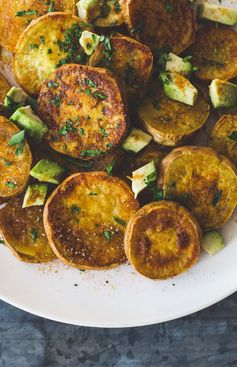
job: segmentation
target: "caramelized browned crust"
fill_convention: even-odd
[[[136,213],[130,220],[125,233],[125,251],[129,260],[138,272],[147,277],[154,279],[165,279],[179,274],[189,269],[198,259],[200,248],[201,230],[196,220],[186,209],[174,202],[161,201],[151,203],[145,206]]]
[[[198,98],[194,106],[189,106],[183,103],[169,99],[165,94],[161,85],[161,84],[156,83],[153,87],[154,94],[146,97],[140,106],[138,112],[140,120],[144,127],[157,143],[166,146],[175,146],[183,144],[185,140],[197,132],[205,123],[210,113],[210,107],[201,91],[199,90]]]
[[[48,239],[53,250],[57,257],[69,265],[84,269],[102,269],[111,268],[125,262],[126,258],[123,247],[123,241],[126,225],[131,216],[139,209],[139,204],[134,198],[130,189],[125,182],[117,178],[109,176],[105,173],[101,172],[95,172],[93,173],[81,173],[73,175],[66,179],[53,193],[46,203],[44,214],[44,221],[45,229]]]
[[[115,77],[111,72],[104,69],[72,64],[63,66],[50,75],[50,79],[46,80],[41,90],[38,102],[39,112],[42,118],[48,126],[49,132],[46,137],[47,141],[52,148],[59,152],[76,158],[87,159],[97,158],[103,153],[109,152],[119,146],[123,141],[126,135],[128,127],[128,119],[123,97],[119,83]]]
[[[26,185],[28,180],[31,166],[32,158],[30,149],[26,140],[24,141],[24,145],[22,151],[18,149],[20,145],[9,146],[9,140],[16,134],[20,132],[20,131],[13,123],[9,121],[4,117],[0,116],[0,147],[1,145],[0,154],[0,197],[1,201],[3,201],[22,192]]]
[[[109,69],[119,76],[125,83],[127,87],[128,96],[131,97],[142,96],[145,92],[147,83],[148,83],[152,69],[153,63],[153,56],[151,50],[145,45],[131,38],[124,36],[120,36],[114,35],[110,41],[112,49],[111,56],[112,56]],[[105,67],[103,56],[104,43],[101,43],[90,59],[90,65]]]
[[[36,206],[22,209],[23,197],[21,194],[20,196],[12,199],[0,210],[0,232],[4,239],[6,244],[12,251],[15,256],[24,262],[37,263],[41,263],[48,262],[54,259],[55,257],[50,247],[44,230],[43,221],[43,207]]]
[[[192,46],[189,53],[193,56],[191,63],[199,69],[194,73],[199,79],[210,81],[214,79],[220,79],[225,80],[231,79],[237,76],[237,32],[229,27],[219,25],[216,28],[215,24],[211,24],[205,26],[198,31],[196,41]]]
[[[16,44],[20,36],[24,30],[29,24],[32,20],[49,12],[49,5],[50,1],[32,0],[0,0],[0,45],[5,48],[11,52],[14,52]],[[54,11],[62,11],[73,14],[75,13],[75,0],[55,0]],[[29,15],[24,15],[24,12],[30,10]]]
[[[237,115],[228,114],[221,117],[216,123],[213,127],[210,136],[208,145],[214,148],[218,153],[227,156],[237,167]]]
[[[234,165],[224,156],[218,156],[216,152],[211,148],[191,146],[176,148],[164,158],[161,164],[160,179],[159,185],[164,191],[166,197],[185,202],[185,204],[195,216],[204,230],[222,227],[231,216],[237,204],[237,178]]]
[[[4,77],[0,74],[0,104],[2,104],[3,103],[7,93],[10,88],[10,86]]]
[[[132,36],[141,40],[142,41],[154,50],[166,46],[170,46],[172,50],[176,55],[183,51],[193,42],[195,34],[195,27],[194,14],[193,10],[190,6],[188,0],[173,0],[169,2],[166,0],[146,0],[129,0],[127,6],[127,22]]]

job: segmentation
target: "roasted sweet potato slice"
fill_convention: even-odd
[[[29,176],[30,169],[32,160],[31,152],[27,142],[23,135],[23,131],[19,137],[20,131],[13,123],[9,121],[4,117],[0,116],[0,144],[1,148],[0,153],[0,200],[3,201],[22,192],[26,186]],[[14,136],[15,138],[17,133],[18,135],[19,139],[15,139],[15,144],[14,141]]]
[[[21,260],[25,262],[36,263],[41,263],[48,262],[54,259],[55,256],[49,245],[44,229],[43,222],[43,207],[38,206],[26,208],[22,208],[24,194],[19,196],[11,199],[4,207],[0,209],[0,233],[3,237],[7,246],[11,249],[14,255]]]
[[[237,115],[232,115],[228,114],[230,115],[225,115],[220,118],[213,127],[210,136],[208,145],[214,148],[217,152],[226,156],[237,166]]]
[[[196,103],[192,106],[189,106],[183,103],[169,99],[165,94],[161,85],[160,84],[155,86],[149,96],[147,96],[140,106],[138,112],[140,120],[146,130],[152,135],[154,140],[158,143],[167,146],[176,146],[181,144],[189,137],[198,131],[204,124],[209,116],[210,107],[200,90]]]
[[[57,13],[50,13],[39,18],[33,21],[22,34],[17,44],[14,59],[14,71],[17,81],[26,92],[32,95],[37,95],[45,79],[61,64],[74,62],[87,63],[87,58],[79,42],[80,36],[83,30],[89,28],[78,17],[65,13],[59,12]]]
[[[24,30],[29,24],[32,20],[44,14],[48,13],[50,5],[50,1],[32,0],[19,0],[15,1],[9,0],[0,0],[0,45],[8,50],[8,51],[13,52],[15,51],[15,47],[20,36]],[[52,10],[57,11],[61,11],[73,14],[75,13],[75,0],[56,0]]]
[[[4,101],[5,97],[7,93],[10,88],[10,86],[4,77],[0,74],[0,103],[1,105]]]
[[[215,79],[221,79],[226,80],[231,79],[237,76],[237,32],[229,27],[220,25],[216,26],[213,24],[207,25],[200,29],[197,34],[196,41],[192,46],[189,53],[193,56],[192,60],[192,64],[199,68],[195,73],[195,75],[200,79],[209,81]]]
[[[147,277],[154,279],[165,279],[179,274],[189,269],[198,259],[200,248],[201,230],[195,218],[185,208],[178,204],[170,201],[160,201],[151,203],[145,206],[136,213],[130,220],[125,233],[125,251],[129,260],[138,272]]]
[[[44,214],[44,223],[47,236],[51,246],[57,257],[70,265],[83,269],[100,269],[111,268],[125,262],[126,258],[123,247],[123,239],[126,225],[131,216],[138,210],[139,206],[130,189],[124,181],[101,172],[96,172],[92,173],[81,173],[73,175],[66,179],[53,193],[46,203]]]
[[[170,1],[164,0],[146,0],[129,0],[127,3],[127,22],[132,36],[142,41],[154,50],[166,46],[170,46],[172,50],[176,55],[183,51],[193,42],[195,33],[195,26],[193,9],[190,6],[188,0],[174,0]]]
[[[51,147],[61,153],[77,158],[86,159],[98,158],[103,153],[109,152],[121,144],[126,135],[128,126],[127,112],[124,103],[125,101],[120,88],[120,84],[112,73],[104,69],[72,64],[63,66],[50,75],[50,78],[46,80],[41,90],[38,102],[39,112],[43,120],[48,125],[49,131],[46,139]]]
[[[237,204],[237,177],[234,166],[228,159],[223,156],[218,156],[216,152],[211,148],[203,147],[188,146],[175,149],[164,158],[161,164],[160,179],[159,185],[163,190],[165,197],[184,202],[205,230],[213,228],[218,228],[223,226],[231,216]]]
[[[100,43],[95,52],[91,57],[89,61],[91,66],[96,66],[107,67],[122,79],[123,79],[127,87],[127,92],[130,97],[142,96],[143,95],[151,73],[153,62],[153,57],[149,47],[126,36],[115,36],[110,39],[111,51],[111,59],[109,63],[105,53],[108,40]]]

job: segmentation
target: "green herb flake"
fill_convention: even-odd
[[[75,204],[73,204],[70,208],[70,215],[71,219],[75,219],[77,224],[78,222],[79,224],[79,219],[78,217],[80,213],[81,209],[80,207],[79,207]]]
[[[232,140],[237,141],[237,131],[233,131],[229,136],[228,134],[228,138]]]
[[[211,202],[213,206],[216,206],[221,199],[222,195],[222,190],[217,189],[214,193],[213,197],[212,202]]]
[[[37,230],[34,228],[32,228],[31,231],[31,238],[33,242],[36,242],[38,235]]]
[[[18,185],[12,181],[7,181],[5,184],[6,186],[12,189],[13,189]]]
[[[81,151],[81,157],[90,157],[99,156],[101,153],[101,151],[97,149],[89,149]]]
[[[120,218],[116,216],[113,217],[115,222],[123,226],[124,226],[128,223],[127,222]]]
[[[113,235],[114,234],[110,231],[106,230],[104,230],[104,236],[107,241],[110,241]]]
[[[55,96],[51,101],[51,104],[56,107],[59,107],[61,104],[61,100],[59,96]]]
[[[95,83],[90,79],[87,78],[84,80],[84,84],[93,88],[96,88],[97,87]]]
[[[24,145],[25,134],[25,130],[23,130],[13,135],[8,142],[8,146],[13,146],[17,145],[16,154],[17,155],[19,156],[20,155],[23,153]]]
[[[47,83],[49,88],[55,88],[59,86],[60,85],[56,82],[52,80],[49,80],[51,81],[47,81],[49,82]]]
[[[166,5],[166,9],[168,13],[173,13],[173,9],[174,11],[173,6],[173,5],[171,1],[168,1]]]
[[[113,170],[116,164],[116,162],[114,159],[110,164],[106,166],[105,171],[109,174],[107,175],[112,175]]]
[[[16,15],[18,17],[29,16],[33,15],[37,15],[38,13],[38,11],[37,10],[33,10],[27,9],[29,10],[22,10],[17,12]]]

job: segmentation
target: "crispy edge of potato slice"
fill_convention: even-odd
[[[216,150],[220,154],[224,155],[232,161],[237,166],[237,115],[227,114],[229,115],[223,115],[215,124],[212,128],[209,139],[208,145]],[[235,132],[233,138],[229,137]]]
[[[13,68],[15,77],[20,86],[30,95],[37,95],[40,91],[41,87],[43,83],[55,69],[61,60],[67,56],[68,52],[63,49],[60,49],[60,41],[64,41],[65,32],[75,24],[78,24],[83,29],[88,29],[88,25],[75,16],[64,12],[53,12],[42,16],[31,22],[21,35],[17,43],[13,61]],[[80,49],[78,41],[78,50]]]
[[[32,157],[30,149],[26,139],[24,139],[24,144],[23,148],[22,153],[17,155],[16,152],[19,145],[18,143],[9,147],[8,142],[12,136],[20,132],[16,125],[15,125],[3,116],[0,116],[0,139],[1,143],[0,160],[0,196],[1,202],[19,194],[23,191],[27,184],[29,178],[29,174],[32,162]],[[5,185],[8,189],[3,190],[3,185]]]
[[[121,25],[125,22],[126,14],[126,4],[127,0],[107,0],[103,6],[102,4],[102,12],[104,8],[106,11],[105,7],[107,7],[107,12],[108,14],[104,16],[100,16],[93,21],[92,22],[94,26],[106,28],[107,27],[116,27]]]
[[[110,269],[118,266],[125,262],[126,258],[123,247],[123,239],[120,244],[116,245],[119,253],[117,260],[112,263],[102,266],[95,263],[96,258],[93,260],[94,264],[89,264],[87,258],[86,260],[87,264],[82,263],[73,259],[73,255],[68,253],[71,251],[68,248],[66,251],[69,258],[66,258],[65,254],[62,254],[64,245],[58,243],[58,238],[57,233],[55,236],[55,230],[52,218],[52,210],[51,206],[55,209],[55,201],[58,195],[60,202],[65,191],[69,190],[70,194],[74,189],[72,181],[79,179],[85,187],[84,192],[86,196],[86,189],[88,192],[89,186],[87,180],[101,180],[107,182],[110,195],[110,199],[114,193],[112,189],[112,183],[119,186],[119,190],[121,190],[120,203],[125,203],[125,200],[127,200],[126,208],[128,211],[128,205],[131,205],[131,214],[123,213],[129,217],[139,209],[139,202],[135,199],[131,190],[127,183],[116,177],[112,177],[103,172],[84,172],[75,174],[69,177],[59,186],[55,190],[47,200],[44,211],[44,226],[50,245],[56,256],[66,264],[80,269],[91,270],[101,270]],[[104,220],[103,219],[102,227],[104,235],[99,241],[102,241],[106,235],[105,231],[109,232],[106,228]],[[125,233],[125,225],[115,224],[114,227],[119,227],[122,232]],[[85,257],[86,248],[84,247],[82,252],[82,256]],[[61,226],[60,232],[61,231],[65,234],[65,228]],[[70,241],[70,249],[72,249],[71,240],[67,236],[67,240]],[[101,213],[104,213],[102,204],[100,208]],[[110,223],[109,227],[110,231],[114,231]],[[86,235],[89,236],[89,229],[86,230]],[[96,224],[98,224],[99,218],[95,224],[95,228],[97,228]],[[61,211],[60,216],[60,221],[63,214]],[[95,242],[94,229],[92,236],[93,236]],[[100,250],[104,251],[103,250],[104,243]],[[95,197],[97,196],[91,195],[88,196]],[[76,224],[80,223],[80,218],[79,220]],[[78,182],[74,182],[78,186]],[[123,199],[125,195],[126,199]],[[115,213],[111,213],[112,216]],[[67,226],[69,225],[67,221]]]
[[[198,30],[195,43],[189,49],[188,53],[192,55],[192,64],[199,69],[195,73],[196,77],[204,81],[209,81],[216,79],[228,80],[237,76],[237,32],[232,28],[222,25],[215,26],[214,24],[208,24]]]
[[[22,208],[22,205],[24,196],[22,193],[20,196],[13,198],[0,209],[0,232],[6,245],[19,260],[30,263],[45,263],[54,260],[55,256],[49,244],[44,230],[43,221],[43,208],[38,206],[26,208]],[[43,248],[48,251],[43,252]],[[31,245],[29,249],[29,244]]]
[[[196,102],[193,107],[180,102],[172,100],[165,96],[161,86],[160,87],[154,97],[147,96],[140,105],[138,111],[139,119],[145,130],[153,136],[154,141],[161,145],[173,147],[183,144],[185,140],[191,137],[201,129],[209,117],[210,111],[210,107],[203,94],[200,89]],[[196,123],[196,128],[192,126],[188,132],[186,127],[190,125],[190,119],[192,116],[193,124]],[[183,132],[180,126],[180,120],[183,124]],[[178,123],[180,132],[176,130]],[[173,122],[173,126],[171,127],[171,122]],[[162,115],[162,109],[164,112]]]
[[[233,213],[237,203],[237,172],[233,163],[224,156],[218,155],[214,149],[209,147],[189,146],[182,146],[171,151],[162,161],[160,167],[160,176],[157,187],[162,189],[166,195],[174,197],[177,199],[185,199],[185,205],[198,220],[202,228],[205,230],[220,228],[227,222]],[[171,166],[176,159],[181,159],[186,155],[190,155],[192,159],[192,165],[190,165],[190,160],[184,165],[179,164],[182,174],[181,184],[177,185],[177,168],[175,171],[175,177],[171,180],[167,177]],[[229,173],[229,177],[225,181],[225,186],[222,177],[221,181],[217,174],[211,177],[211,165],[210,160],[214,160],[214,165],[219,171],[221,166]],[[187,174],[189,168],[193,182],[192,190],[190,193],[190,182],[183,182],[185,174]],[[232,198],[228,193],[223,198],[223,189],[230,185],[230,176],[232,179]],[[199,154],[200,165],[196,167],[200,170],[196,173],[193,168],[196,164],[198,155]],[[203,175],[206,171],[209,175]],[[202,178],[197,180],[198,175]],[[228,211],[226,209],[229,202]],[[222,213],[225,209],[226,213]],[[208,171],[204,170],[208,168]],[[207,215],[207,209],[209,209]]]
[[[149,47],[129,37],[119,34],[115,35],[110,38],[110,43],[112,48],[111,55],[112,57],[108,68],[117,75],[125,82],[128,95],[131,99],[134,98],[143,96],[151,75],[153,64],[153,55]],[[104,45],[102,41],[89,59],[89,65],[96,66],[106,67],[103,63],[103,53]]]
[[[195,35],[195,23],[194,12],[187,0],[174,0],[168,5],[166,0],[146,0],[127,0],[126,18],[126,22],[130,30],[131,35],[135,38],[139,39],[153,49],[161,48],[165,46],[170,46],[175,54],[179,54],[187,48],[194,41]]]
[[[10,85],[9,84],[2,74],[0,74],[0,104],[3,104],[4,101],[7,93],[10,88]]]
[[[46,1],[32,0],[20,0],[16,1],[8,0],[0,0],[0,42],[1,46],[7,49],[8,51],[13,52],[15,51],[15,47],[20,36],[25,29],[31,21],[43,15],[48,13],[50,4],[47,4]],[[76,9],[75,4],[75,0],[56,0],[54,6],[54,11],[63,11],[69,13],[75,14]],[[24,15],[24,11],[29,11],[30,15]],[[22,12],[22,16],[17,16],[17,12]]]
[[[38,101],[38,111],[44,121],[48,126],[50,132],[44,137],[51,147],[61,153],[76,158],[87,160],[96,159],[103,154],[111,152],[119,146],[126,137],[129,126],[129,122],[125,97],[123,86],[113,73],[105,69],[75,64],[69,64],[61,67],[51,74],[42,87]],[[49,83],[56,83],[54,88],[49,87]],[[67,121],[70,121],[70,127],[67,131]],[[60,103],[56,105],[53,101],[60,100]]]
[[[174,276],[186,271],[197,262],[199,256],[200,250],[201,230],[199,224],[189,211],[177,203],[169,201],[160,201],[148,204],[138,211],[130,220],[125,232],[125,252],[130,262],[141,275],[154,279],[166,279]],[[171,237],[175,239],[171,243]]]

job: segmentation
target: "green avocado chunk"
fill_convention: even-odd
[[[201,4],[199,5],[198,10],[198,17],[201,19],[205,19],[231,26],[235,25],[237,22],[237,10],[219,5],[215,4],[210,4],[206,2],[207,3]]]
[[[168,73],[162,72],[161,74],[160,72],[160,77],[163,83],[164,92],[168,98],[181,102],[185,104],[193,106],[195,104],[198,94],[198,90],[192,85],[190,81],[181,75],[176,73]]]
[[[202,242],[202,246],[205,251],[210,255],[213,256],[220,251],[225,247],[224,240],[221,234],[218,232],[214,230],[213,231],[207,232],[203,237]]]
[[[185,77],[189,78],[193,70],[192,65],[188,60],[189,59],[182,58],[170,52],[168,55],[166,63],[165,69],[167,72],[176,73],[183,75]]]
[[[28,134],[34,139],[39,142],[41,141],[44,135],[48,130],[47,126],[43,123],[41,119],[33,112],[30,106],[25,106],[27,107],[21,107],[16,110],[13,114],[10,119],[13,121],[23,129],[25,129]]]
[[[47,184],[40,183],[38,184],[33,184],[29,185],[26,191],[23,202],[23,208],[34,206],[40,206],[44,205],[45,199],[47,194],[47,190],[48,188]]]
[[[231,108],[237,106],[237,85],[234,84],[229,82],[217,79],[216,79],[214,80],[213,80],[209,87],[209,94],[214,108]]]
[[[55,184],[59,184],[60,181],[65,171],[61,166],[56,163],[46,159],[42,159],[34,166],[30,172],[30,175],[35,178],[41,182],[47,182]]]
[[[17,87],[12,87],[8,92],[6,95],[4,102],[4,106],[9,109],[13,111],[20,107],[25,105],[27,101],[28,97],[28,96],[21,88]]]
[[[152,139],[152,137],[148,134],[139,129],[133,128],[131,132],[124,142],[122,146],[122,147],[124,150],[132,152],[137,153],[150,143],[150,142]]]

